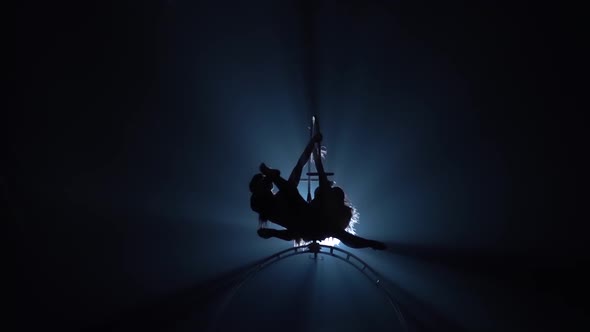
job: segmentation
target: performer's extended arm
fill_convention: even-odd
[[[378,241],[366,239],[359,236],[353,235],[343,230],[334,235],[334,236],[347,246],[353,248],[365,248],[369,247],[376,250],[385,250],[387,246],[383,243]]]
[[[257,232],[260,237],[267,239],[271,237],[275,237],[283,240],[290,241],[295,239],[297,237],[291,231],[287,230],[279,230],[268,228],[262,228],[257,231]]]

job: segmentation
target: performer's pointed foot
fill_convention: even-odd
[[[275,169],[272,169],[267,166],[263,163],[261,163],[260,168],[260,172],[262,173],[266,176],[272,177],[276,177],[280,176],[280,171]]]

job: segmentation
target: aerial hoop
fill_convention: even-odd
[[[254,267],[245,273],[244,277],[236,284],[221,311],[225,311],[231,302],[243,285],[259,272],[283,259],[294,256],[311,253],[317,258],[319,254],[333,257],[343,261],[353,266],[370,280],[384,293],[400,324],[402,331],[408,331],[406,320],[400,308],[399,302],[395,300],[389,289],[383,284],[381,275],[371,267],[364,261],[357,256],[345,250],[335,247],[320,244],[315,241],[305,246],[293,247],[280,251],[262,260]]]

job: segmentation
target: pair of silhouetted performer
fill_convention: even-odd
[[[337,238],[346,245],[353,248],[363,248],[368,247],[381,250],[386,248],[383,243],[354,235],[346,231],[353,216],[353,209],[346,204],[344,191],[340,188],[332,186],[323,168],[320,153],[316,147],[322,141],[322,134],[317,134],[309,142],[290,175],[288,180],[281,178],[280,171],[266,167],[264,163],[260,165],[260,173],[255,175],[250,182],[251,200],[251,209],[259,214],[260,227],[257,234],[266,239],[274,237],[289,241],[321,241],[329,237]],[[297,188],[304,167],[313,153],[319,179],[319,185],[315,192],[314,199],[309,203],[301,196]],[[263,227],[268,220],[285,228],[285,230],[278,230]],[[275,195],[272,191],[273,183],[279,190]]]

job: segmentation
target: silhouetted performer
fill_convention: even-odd
[[[316,146],[322,139],[321,134],[317,134],[309,142],[290,175],[288,180],[281,177],[280,171],[269,168],[263,163],[260,167],[261,174],[256,174],[250,182],[251,200],[251,208],[259,214],[260,228],[257,233],[264,238],[276,237],[284,240],[307,241],[320,241],[330,237],[338,238],[341,242],[350,247],[357,248],[370,247],[374,249],[385,249],[385,245],[380,242],[366,239],[349,233],[345,230],[348,226],[353,215],[353,209],[346,204],[344,191],[338,187],[333,187],[324,170],[319,151]],[[304,166],[308,162],[312,151],[319,178],[319,185],[315,192],[315,196],[311,203],[307,203],[297,189]],[[263,227],[268,220],[287,229],[284,230],[269,229]],[[276,194],[272,193],[273,183],[279,190]]]

